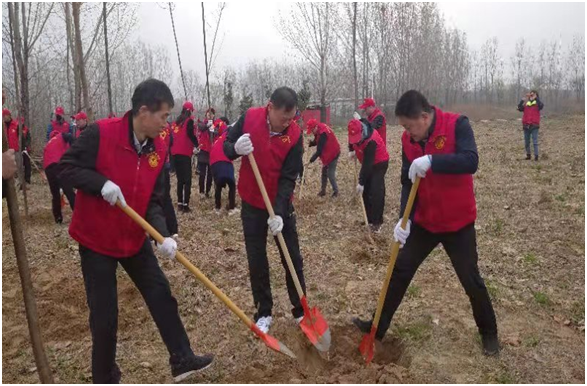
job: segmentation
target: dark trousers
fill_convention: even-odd
[[[220,210],[221,206],[222,189],[228,186],[229,191],[228,195],[229,199],[228,210],[234,209],[236,205],[236,188],[234,174],[234,167],[232,163],[223,161],[214,163],[211,167],[212,173],[215,184],[215,208]]]
[[[469,225],[456,232],[446,233],[432,233],[414,223],[411,227],[411,232],[404,247],[400,251],[392,274],[392,278],[387,292],[379,326],[376,336],[381,339],[389,327],[394,314],[401,302],[412,279],[420,265],[437,245],[441,243],[446,251],[458,277],[468,296],[471,304],[475,321],[481,334],[496,334],[497,330],[495,314],[486,287],[478,269],[478,257],[474,224]]]
[[[116,271],[119,263],[123,267],[142,295],[156,324],[170,355],[185,357],[193,355],[188,337],[179,316],[177,302],[171,293],[169,283],[160,267],[149,242],[145,240],[143,247],[136,255],[126,258],[118,259],[100,254],[80,245],[79,249],[89,311],[89,321],[93,344],[92,351],[92,375],[94,383],[112,383],[117,382],[116,375],[118,371],[116,364],[116,355],[118,308]]]
[[[329,180],[333,190],[333,193],[338,193],[338,187],[336,177],[336,170],[339,157],[338,155],[334,160],[329,163],[329,164],[322,167],[321,182],[321,191],[324,192],[326,191],[327,180]]]
[[[373,166],[371,176],[365,181],[363,194],[363,198],[369,224],[380,225],[383,223],[383,215],[385,204],[385,176],[388,166],[388,161],[380,163]]]
[[[173,155],[177,179],[177,199],[178,203],[182,203],[188,205],[190,200],[191,190],[192,176],[191,161],[191,157],[183,155]]]
[[[23,162],[24,172],[25,182],[30,184],[31,182],[31,160],[28,155],[24,154],[23,155]]]
[[[164,170],[165,176],[165,192],[164,196],[163,209],[165,217],[168,230],[172,235],[178,233],[178,226],[177,219],[170,193],[171,186],[170,183],[170,165],[166,165]]]
[[[62,189],[68,200],[72,210],[74,209],[75,199],[75,194],[72,187],[66,184],[62,184],[58,176],[61,170],[59,163],[55,163],[50,165],[44,170],[48,181],[50,190],[52,197],[52,211],[55,220],[62,219],[60,188]]]
[[[213,177],[212,179],[212,172],[209,163],[205,163],[200,160],[198,164],[199,174],[199,190],[200,194],[204,193],[208,195],[211,189]]]
[[[241,215],[243,226],[253,298],[256,309],[255,320],[259,318],[272,315],[273,303],[266,246],[268,227],[268,212],[254,207],[243,201]],[[283,217],[284,224],[282,233],[302,288],[305,294],[306,289],[303,271],[303,259],[300,252],[296,224],[296,217],[291,204],[287,215]],[[279,250],[281,260],[286,272],[286,284],[290,301],[293,306],[292,315],[297,318],[303,315],[303,309],[282,251],[276,238],[274,238]]]
[[[531,156],[530,139],[532,140],[534,151],[534,155],[538,157],[539,151],[538,153],[539,146],[538,141],[539,129],[539,125],[524,125],[523,128],[526,154]]]

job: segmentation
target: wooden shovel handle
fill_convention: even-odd
[[[400,244],[398,241],[394,241],[391,252],[390,260],[388,264],[385,280],[380,292],[376,312],[373,321],[372,328],[375,327],[375,331],[377,330],[381,315],[383,306],[396,261],[400,248]],[[420,181],[420,177],[417,177],[415,182],[412,185],[405,210],[402,219],[401,225],[402,229],[406,229],[409,218],[417,192]]]
[[[275,213],[268,195],[263,181],[255,159],[253,154],[251,152],[247,157],[250,163],[266,207],[271,218],[275,217]],[[299,297],[302,298],[304,294],[292,261],[285,241],[281,232],[278,232],[277,238],[285,257],[291,276],[293,280]]]
[[[250,329],[253,323],[239,307],[229,298],[211,281],[179,251],[176,254],[176,260],[186,267],[201,282],[210,290],[234,313],[235,313]],[[135,211],[128,205],[123,207],[118,200],[116,205],[130,217],[148,233],[153,239],[159,243],[164,242],[164,237]]]

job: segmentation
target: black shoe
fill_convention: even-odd
[[[381,230],[382,224],[374,225],[376,224],[370,224],[370,228],[371,232],[377,234],[381,233]]]
[[[535,156],[534,160],[537,161],[538,161],[539,158],[538,155],[535,155]]]
[[[179,382],[185,379],[191,375],[203,370],[207,368],[211,365],[214,358],[212,354],[206,354],[202,356],[198,356],[194,355],[187,357],[180,357],[173,355],[170,359],[170,363],[172,374],[175,382]]]
[[[366,321],[362,320],[359,318],[352,318],[352,323],[362,332],[366,334],[370,333],[372,325],[372,321]]]
[[[500,349],[497,334],[492,334],[488,335],[482,335],[483,353],[487,356],[493,356],[498,354]]]
[[[179,212],[183,212],[184,208],[184,207],[183,203],[178,203],[177,206],[177,211]]]
[[[531,155],[529,154],[526,155],[526,160],[531,160]]]
[[[192,212],[191,211],[191,210],[188,204],[184,204],[183,208],[183,212],[186,213]]]
[[[320,191],[317,195],[317,196],[322,197],[323,197],[327,194],[326,193],[325,191]]]
[[[63,220],[63,218],[61,217],[59,217],[55,219],[55,222],[58,224],[62,224]]]
[[[331,196],[333,198],[335,198],[339,196],[339,195],[338,191],[334,191]]]

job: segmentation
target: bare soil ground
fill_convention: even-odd
[[[400,127],[390,127],[388,137],[391,163],[387,176],[386,224],[370,248],[360,225],[361,211],[354,199],[353,165],[342,155],[338,170],[341,198],[316,198],[320,170],[318,164],[309,169],[303,198],[297,201],[298,222],[310,302],[320,307],[332,328],[333,344],[329,356],[319,354],[308,344],[290,316],[283,269],[273,242],[268,246],[275,304],[272,334],[299,354],[295,361],[266,349],[220,302],[176,262],[161,261],[180,306],[181,315],[196,352],[216,353],[215,365],[192,382],[409,383],[413,382],[580,383],[585,382],[585,242],[585,152],[585,123],[583,115],[544,120],[540,133],[542,160],[525,162],[521,122],[499,120],[474,123],[481,162],[475,181],[479,217],[476,223],[481,270],[494,302],[503,350],[497,358],[484,358],[468,300],[443,250],[436,249],[418,272],[373,365],[365,367],[357,349],[361,336],[349,323],[353,315],[369,316],[374,308],[387,263],[393,229],[398,210],[399,193]],[[76,244],[68,237],[67,228],[71,214],[67,207],[64,226],[54,224],[51,213],[49,189],[36,173],[30,193],[30,216],[26,223],[27,246],[46,348],[57,381],[65,383],[91,382],[90,360],[91,346],[86,303]],[[192,214],[180,214],[180,249],[204,272],[251,316],[253,309],[240,218],[213,214],[213,200],[200,200],[194,193]],[[123,270],[119,269],[119,331],[118,360],[125,383],[172,382],[165,348],[142,299]],[[3,209],[2,300],[2,380],[11,383],[38,383],[29,338],[5,205]],[[341,144],[347,138],[340,130]]]

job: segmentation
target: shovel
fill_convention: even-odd
[[[368,239],[371,244],[374,244],[374,241],[372,237],[371,237],[368,219],[365,206],[362,196],[358,194],[354,196],[359,200],[364,219],[367,235]],[[355,186],[357,186],[357,164],[356,159],[355,157],[354,166],[354,172]]]
[[[294,283],[304,311],[304,316],[300,324],[302,330],[314,346],[320,351],[325,352],[329,350],[331,342],[331,335],[329,326],[317,307],[310,309],[298,278],[285,241],[281,232],[278,232],[277,238],[285,257],[288,267],[290,273]],[[255,159],[252,153],[249,153],[248,158],[250,163],[267,209],[271,218],[276,217]]]
[[[210,290],[250,329],[270,348],[276,351],[284,354],[292,358],[296,358],[295,354],[287,347],[282,343],[273,337],[260,331],[258,327],[249,319],[243,311],[239,308],[212,282],[178,250],[176,256],[176,260],[186,267],[191,272],[195,275],[197,279],[201,282]],[[164,242],[164,237],[128,205],[123,208],[119,200],[116,205],[130,217],[139,225],[155,240],[159,243]]]
[[[400,247],[400,243],[395,241],[392,247],[390,260],[387,269],[386,277],[380,292],[376,312],[372,324],[370,333],[364,335],[360,344],[359,350],[368,365],[374,357],[374,345],[375,335],[378,328],[383,306],[392,274]],[[412,186],[402,220],[401,225],[402,229],[406,229],[406,228],[416,195],[420,180],[418,176]]]

